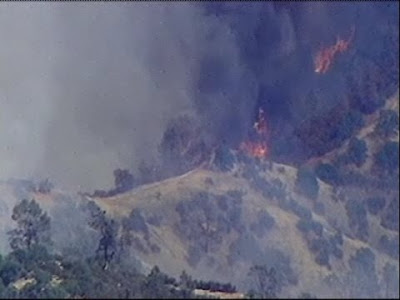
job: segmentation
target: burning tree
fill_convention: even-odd
[[[267,142],[268,134],[266,116],[264,110],[260,107],[257,121],[255,122],[253,127],[255,132],[255,137],[251,140],[245,141],[240,145],[239,149],[244,152],[248,155],[257,158],[265,158],[268,154],[268,149]]]

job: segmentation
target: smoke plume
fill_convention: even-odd
[[[177,3],[2,3],[0,7],[0,155],[1,163],[0,178],[17,177],[49,177],[58,184],[71,188],[88,190],[112,185],[112,170],[119,167],[135,169],[141,161],[157,160],[157,149],[167,124],[178,115],[190,113],[200,120],[207,135],[208,145],[224,141],[233,147],[243,140],[255,118],[259,107],[263,107],[269,119],[271,131],[293,135],[293,129],[303,121],[327,111],[344,99],[346,68],[339,67],[350,63],[356,50],[380,41],[385,24],[397,16],[392,7],[379,9],[371,3],[310,3],[207,3],[203,4]],[[313,57],[321,45],[333,43],[338,34],[344,35],[353,24],[357,29],[353,51],[337,63],[338,68],[320,78],[313,71]],[[316,98],[314,107],[311,111],[309,101]]]

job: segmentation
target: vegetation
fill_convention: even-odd
[[[384,213],[381,217],[381,225],[386,228],[392,230],[399,231],[399,198],[397,197],[398,198],[393,197]]]
[[[368,210],[371,214],[375,215],[384,208],[385,204],[385,198],[381,197],[371,197],[366,200],[366,202]]]
[[[220,148],[219,146],[215,152],[215,154],[214,163],[217,168],[222,171],[227,171],[232,169],[234,165],[235,161],[235,159],[233,155],[230,151],[228,147],[222,146]]]
[[[15,246],[11,252],[4,257],[0,255],[0,298],[42,299],[47,298],[161,298],[181,299],[196,298],[193,292],[194,288],[231,293],[236,291],[235,287],[228,283],[222,283],[211,281],[200,281],[192,280],[185,272],[179,281],[163,273],[156,265],[147,276],[141,273],[132,265],[111,259],[116,240],[115,222],[107,217],[93,202],[88,202],[89,224],[92,228],[98,231],[100,236],[99,245],[95,251],[96,255],[90,255],[86,258],[68,258],[54,251],[49,242],[50,220],[35,201],[22,200],[13,210],[13,219],[17,224],[17,230],[10,231],[10,243]],[[134,228],[144,229],[140,224]],[[99,251],[103,255],[97,255]]]
[[[341,120],[335,129],[333,137],[339,143],[351,137],[355,131],[363,127],[365,123],[363,117],[363,116],[359,111],[355,110],[350,110]]]
[[[383,136],[384,137],[389,137],[393,135],[398,131],[399,123],[399,117],[397,113],[395,111],[391,110],[381,110],[379,120],[375,130],[378,134]]]
[[[50,193],[53,190],[54,186],[48,179],[46,179],[39,182],[38,185],[37,189],[39,193],[46,194]]]
[[[385,235],[382,235],[379,241],[379,247],[382,251],[386,253],[395,259],[399,257],[399,236],[396,237],[392,239]]]
[[[296,182],[296,186],[301,194],[305,195],[306,196],[311,199],[316,199],[318,195],[319,189],[319,185],[317,179],[312,171],[303,167],[298,170]]]
[[[350,257],[349,262],[350,270],[349,279],[349,286],[352,290],[352,295],[349,296],[354,298],[354,295],[361,295],[358,297],[370,297],[377,298],[379,294],[380,288],[379,290],[378,279],[376,274],[375,261],[375,255],[370,248],[361,248],[356,251],[355,255]]]
[[[135,181],[133,176],[128,170],[124,169],[117,169],[113,171],[114,179],[114,185],[115,187],[107,191],[103,190],[98,190],[94,191],[94,193],[88,196],[97,197],[111,197],[121,193],[127,192],[135,187]]]
[[[322,163],[317,166],[315,173],[316,172],[317,177],[329,184],[336,185],[340,183],[340,178],[338,169],[331,164]]]
[[[261,298],[265,299],[272,298],[276,298],[281,290],[282,288],[282,284],[278,282],[278,278],[276,270],[272,267],[270,268],[265,265],[255,265],[250,268],[248,275],[254,283],[255,287],[256,288],[248,292],[249,298]]]
[[[50,219],[45,212],[44,213],[35,200],[27,201],[29,200],[24,199],[13,208],[12,218],[17,224],[17,228],[9,231],[9,235],[10,245],[13,250],[22,249],[29,249],[33,246],[39,244],[46,244],[50,243]]]
[[[356,165],[357,167],[361,167],[363,165],[367,158],[367,146],[365,141],[364,140],[360,140],[356,138],[352,138],[350,141],[348,150],[346,158],[348,163],[352,163]]]
[[[256,221],[252,223],[251,222],[250,229],[259,237],[263,237],[265,233],[269,230],[273,228],[275,222],[272,216],[265,210],[262,210],[258,212]]]
[[[240,230],[241,220],[241,205],[242,201],[240,193],[234,192],[219,196],[202,192],[194,194],[192,199],[188,201],[182,201],[177,205],[176,210],[180,216],[180,220],[176,225],[177,230],[182,234],[182,236],[190,241],[192,246],[192,253],[206,253],[219,247],[224,235],[228,234],[233,230]]]
[[[396,142],[388,141],[383,147],[376,155],[375,160],[376,158],[376,163],[379,168],[385,172],[392,174],[396,172],[396,170],[398,174],[399,156],[399,144],[400,143]]]
[[[352,199],[348,201],[347,202],[345,206],[347,213],[350,227],[354,230],[357,237],[365,241],[368,237],[368,227],[367,212],[363,203]]]

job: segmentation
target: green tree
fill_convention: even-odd
[[[33,199],[30,201],[24,199],[13,208],[12,219],[17,222],[17,228],[8,232],[10,245],[13,250],[20,249],[29,249],[34,245],[41,244],[45,245],[51,243],[50,234],[50,218],[45,211],[44,213],[37,202]]]
[[[269,268],[265,265],[255,265],[250,268],[248,275],[255,285],[256,289],[249,292],[251,298],[255,297],[256,298],[276,298],[282,287],[278,283],[278,278],[276,271],[273,267]]]
[[[104,263],[103,268],[106,269],[116,253],[117,249],[117,235],[119,226],[115,221],[107,217],[105,211],[102,211],[93,201],[89,201],[88,206],[90,217],[89,222],[89,226],[100,233],[100,237],[97,249],[96,250],[96,256],[101,259]]]

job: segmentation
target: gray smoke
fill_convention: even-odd
[[[0,7],[0,126],[0,178],[13,177],[49,177],[58,184],[75,188],[83,186],[85,190],[111,186],[112,170],[118,167],[134,167],[142,160],[156,159],[156,149],[167,122],[176,115],[191,110],[193,95],[202,57],[208,56],[223,62],[228,68],[225,75],[237,81],[241,80],[241,70],[233,35],[229,34],[229,28],[214,17],[203,17],[201,8],[191,4],[129,3],[23,3],[2,3]]]
[[[209,143],[219,143],[224,140],[233,145],[242,140],[251,126],[259,106],[263,106],[271,123],[271,133],[281,137],[306,119],[327,111],[345,99],[347,70],[343,68],[321,78],[314,74],[312,58],[321,45],[331,45],[338,34],[347,38],[351,25],[357,27],[357,38],[351,51],[343,59],[343,66],[353,61],[355,48],[372,49],[371,45],[381,45],[378,34],[385,32],[386,6],[374,4],[322,3],[277,3],[201,3],[0,3],[0,157],[1,161],[0,178],[17,177],[49,177],[58,185],[74,189],[89,190],[112,187],[112,171],[117,168],[135,169],[141,161],[157,161],[157,149],[167,124],[178,115],[189,113],[199,119],[208,135]]]

